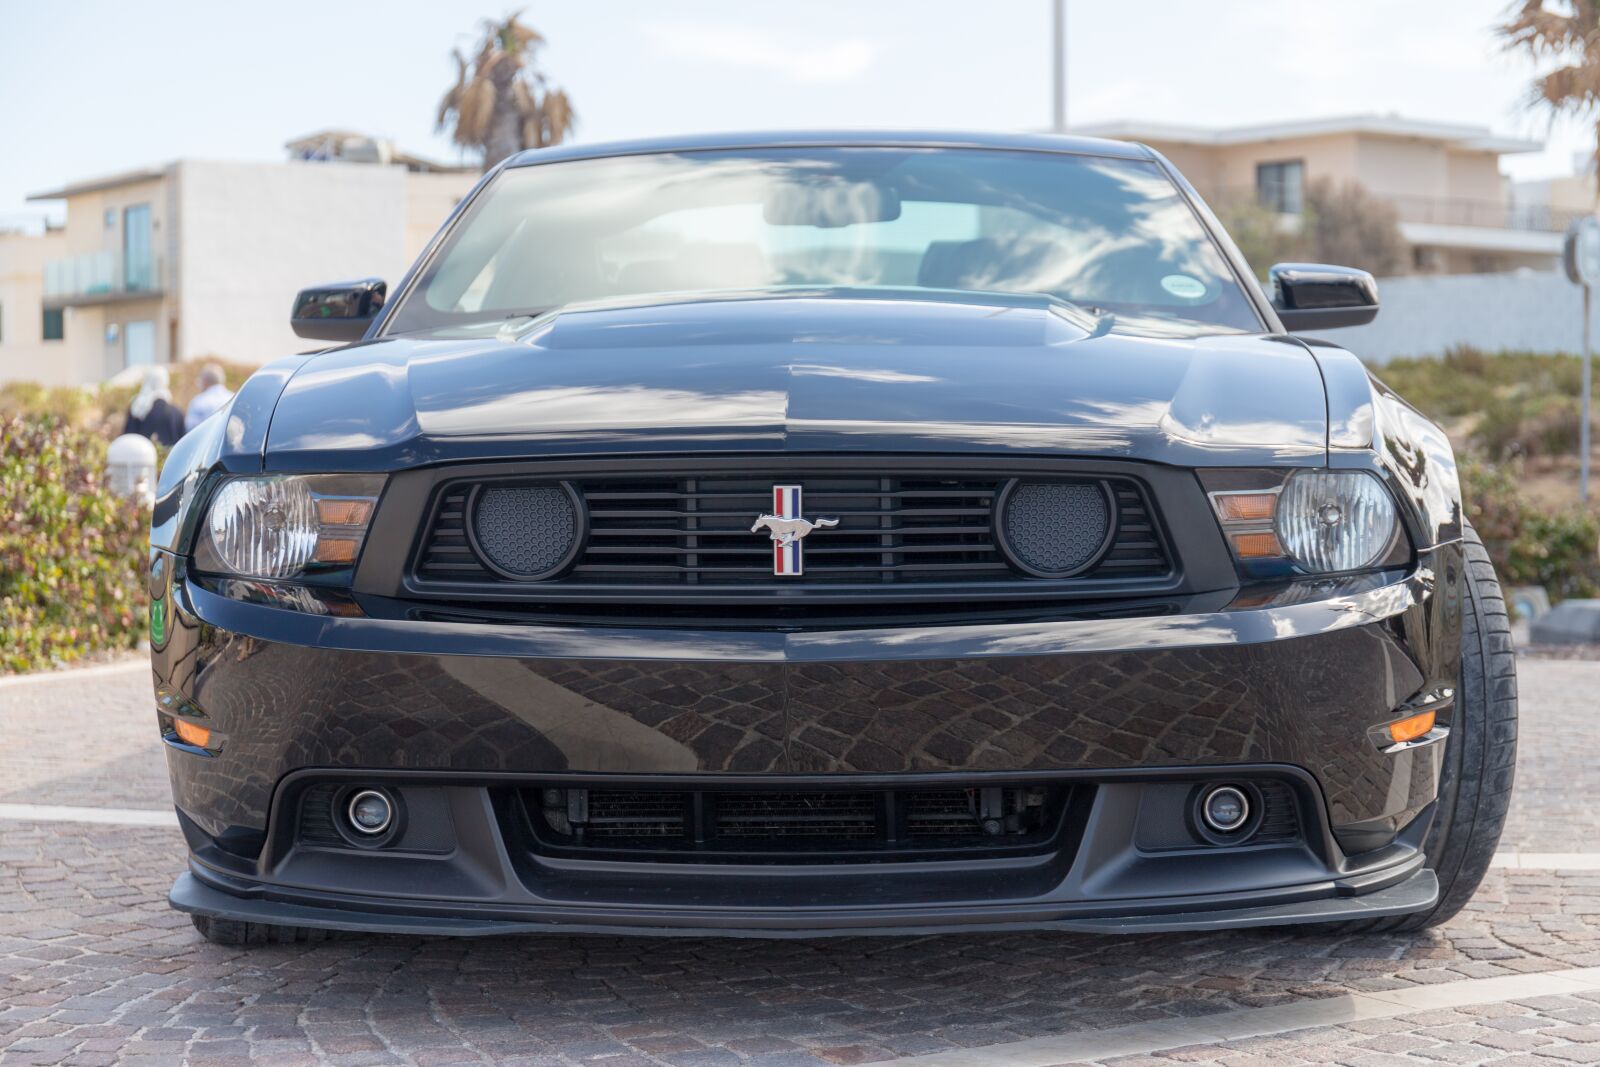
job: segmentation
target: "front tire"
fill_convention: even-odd
[[[1458,913],[1471,898],[1491,865],[1507,816],[1512,794],[1517,735],[1518,703],[1515,658],[1507,608],[1489,556],[1474,528],[1466,523],[1463,535],[1464,560],[1461,676],[1443,766],[1435,817],[1423,850],[1441,886],[1438,902],[1429,910],[1411,915],[1338,924],[1339,932],[1354,933],[1421,930],[1444,923]]]

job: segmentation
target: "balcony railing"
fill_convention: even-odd
[[[1537,232],[1564,232],[1572,221],[1587,212],[1559,210],[1546,205],[1512,203],[1506,200],[1373,194],[1374,198],[1392,205],[1401,222]],[[1261,201],[1256,188],[1227,188],[1210,199],[1219,210],[1230,204]]]
[[[1564,232],[1570,224],[1585,212],[1562,210],[1539,204],[1516,204],[1508,201],[1458,198],[1434,198],[1414,196],[1384,197],[1395,206],[1401,222],[1543,232]]]
[[[163,265],[159,258],[126,259],[120,252],[100,251],[46,262],[43,276],[43,297],[45,303],[54,306],[101,303],[158,295],[163,292]]]

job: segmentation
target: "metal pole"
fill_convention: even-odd
[[[1052,37],[1053,55],[1053,114],[1052,131],[1058,134],[1064,134],[1067,128],[1066,111],[1066,58],[1065,54],[1066,36],[1065,25],[1066,19],[1065,0],[1053,0],[1053,33]]]
[[[1580,438],[1580,499],[1585,506],[1589,503],[1590,471],[1591,375],[1591,328],[1590,321],[1591,299],[1591,287],[1586,284],[1583,288],[1583,335],[1582,392]]]

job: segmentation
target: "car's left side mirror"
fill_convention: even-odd
[[[304,338],[335,341],[353,341],[361,339],[384,305],[387,288],[383,279],[369,278],[363,280],[330,284],[302,290],[297,294],[291,316],[291,325],[296,335]]]
[[[1285,328],[1289,331],[1327,329],[1367,324],[1375,318],[1380,308],[1376,283],[1371,274],[1363,270],[1331,265],[1286,263],[1274,265],[1269,271],[1273,305]]]

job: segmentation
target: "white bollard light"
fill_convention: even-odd
[[[138,434],[124,434],[112,441],[107,451],[107,483],[112,492],[124,498],[137,498],[148,505],[153,499],[157,476],[157,450],[150,440]]]

